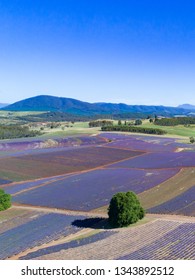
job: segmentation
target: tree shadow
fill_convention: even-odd
[[[87,218],[83,220],[76,220],[72,222],[72,225],[77,227],[84,228],[101,229],[112,229],[111,225],[109,223],[107,218],[100,218],[96,217],[98,218]]]

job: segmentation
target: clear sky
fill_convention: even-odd
[[[42,94],[73,98],[90,102],[109,102],[118,103],[175,106],[185,103],[195,104],[195,1],[147,0],[0,0],[0,103],[12,103],[19,100]]]

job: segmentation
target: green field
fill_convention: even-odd
[[[56,122],[60,126],[52,128],[47,124],[52,124],[52,122],[48,122],[42,121],[44,122],[25,123],[31,125],[30,129],[35,130],[41,130],[42,128],[43,136],[37,136],[42,138],[53,137],[61,137],[70,135],[81,134],[96,134],[102,132],[100,127],[89,128],[88,121],[82,122],[76,122],[72,123],[63,121],[64,122]],[[182,137],[185,142],[189,142],[189,137],[195,137],[195,125],[190,125],[188,128],[183,125],[173,126],[163,126],[155,125],[154,123],[150,123],[148,119],[142,121],[142,127],[149,128],[158,128],[166,131],[167,133],[164,137]],[[11,124],[20,124],[23,122],[16,118],[29,115],[34,115],[39,114],[45,112],[31,112],[33,111],[27,112],[28,111],[22,112],[18,112],[0,111],[0,123],[8,125]],[[134,120],[127,120],[127,123],[136,121]],[[116,120],[112,123],[116,124],[119,122]],[[122,120],[122,124],[126,121]]]
[[[170,136],[175,136],[188,137],[192,136],[195,137],[195,125],[190,125],[190,127],[184,127],[184,125],[172,126],[162,126],[156,125],[152,123],[148,123],[150,122],[148,120],[144,120],[142,126],[145,127],[150,127],[162,129],[166,131],[168,133],[165,135]]]

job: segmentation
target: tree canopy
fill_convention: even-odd
[[[11,207],[11,196],[10,194],[6,194],[4,190],[2,189],[0,189],[0,211],[6,210],[7,209]]]
[[[144,210],[139,201],[135,193],[130,191],[128,192],[120,192],[114,195],[111,200],[109,206],[108,210],[108,214],[109,218],[108,219],[111,226],[116,227],[124,227],[137,222],[138,220],[143,218],[144,216]]]

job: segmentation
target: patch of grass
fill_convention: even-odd
[[[142,127],[151,128],[157,128],[165,130],[167,132],[166,136],[178,136],[187,137],[194,136],[195,138],[195,125],[191,125],[188,127],[184,127],[184,125],[172,126],[162,126],[156,125],[152,123],[148,123],[150,122],[146,120],[144,121],[143,122]]]

